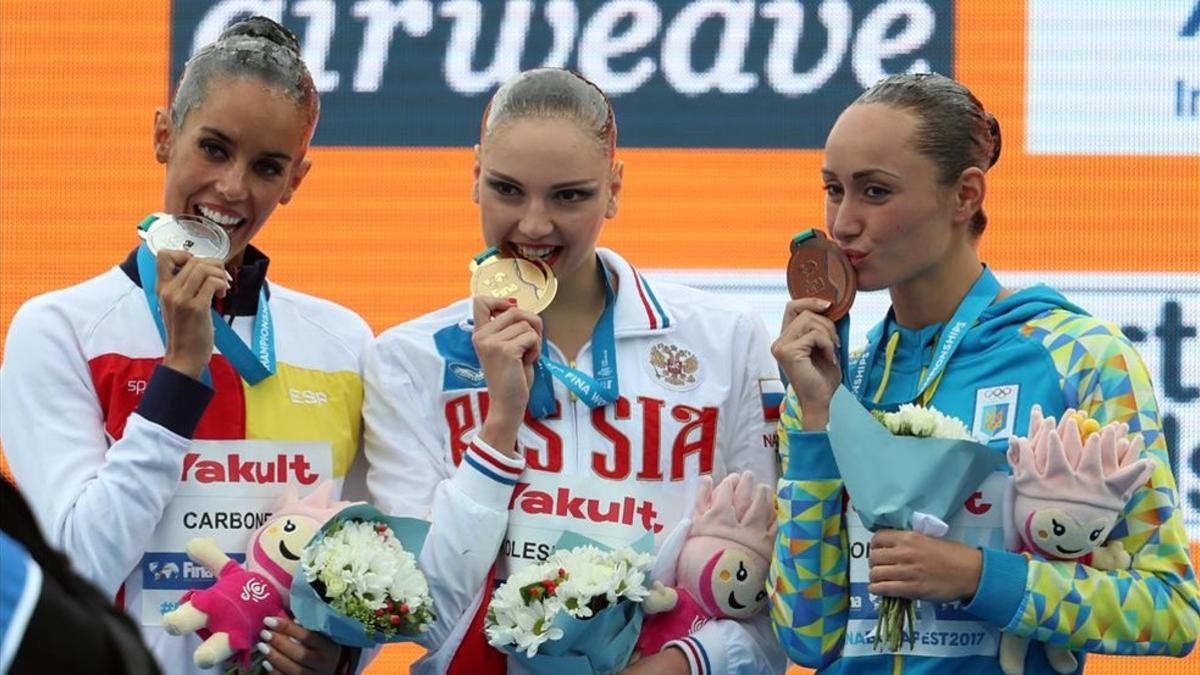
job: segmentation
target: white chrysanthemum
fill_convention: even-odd
[[[578,618],[590,618],[594,613],[588,606],[594,598],[605,598],[605,606],[613,604],[618,600],[617,587],[619,580],[614,566],[587,562],[579,562],[569,568],[568,578],[557,587],[557,596],[569,613]]]
[[[649,554],[637,552],[628,548],[623,548],[615,551],[611,554],[612,559],[619,563],[631,568],[639,568],[648,572],[653,565],[654,561],[654,557]]]
[[[590,604],[609,606],[625,598],[638,603],[648,592],[644,582],[653,563],[653,557],[626,549],[606,553],[593,546],[582,546],[574,549],[555,551],[546,561],[523,568],[514,574],[493,593],[485,626],[490,643],[495,646],[514,646],[531,657],[536,654],[539,646],[548,640],[562,639],[562,631],[551,626],[560,611],[579,619],[589,619],[593,614]],[[556,580],[565,575],[564,581],[555,585],[553,596],[527,599],[521,595],[521,589],[547,581]],[[604,602],[593,602],[602,597]]]
[[[423,575],[412,575],[398,574],[393,576],[388,589],[389,595],[397,601],[414,605],[421,604],[423,598],[428,600],[429,590],[427,581]]]
[[[619,596],[638,602],[642,601],[648,594],[649,590],[646,585],[646,579],[653,565],[654,558],[647,554],[637,553],[629,549],[621,549],[614,552],[614,559],[617,564],[618,585],[616,590]]]
[[[933,434],[937,426],[937,421],[933,410],[911,404],[901,405],[897,415],[901,427],[906,430],[907,435],[928,437]]]
[[[939,438],[957,440],[974,440],[966,426],[958,419],[944,414],[934,408],[910,404],[902,404],[896,412],[882,414],[881,421],[891,433],[898,435]]]
[[[496,623],[488,625],[485,629],[490,644],[496,646],[515,645],[518,651],[525,651],[526,655],[531,658],[535,656],[541,644],[549,640],[562,639],[563,631],[553,625],[554,616],[558,613],[557,607],[547,603],[536,601],[525,607],[517,608],[496,614]]]
[[[301,557],[301,567],[307,581],[311,583],[318,580],[325,586],[325,596],[332,601],[348,596],[360,600],[371,610],[384,608],[389,597],[397,603],[408,603],[411,608],[432,607],[427,581],[416,565],[416,558],[404,549],[389,528],[380,533],[375,522],[346,521],[340,524],[339,528],[314,545],[306,547]]]
[[[962,421],[956,418],[939,414],[937,426],[934,432],[934,436],[938,438],[966,440],[974,440],[974,436]]]

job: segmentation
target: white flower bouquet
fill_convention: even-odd
[[[355,504],[335,515],[308,544],[301,555],[300,568],[294,578],[291,593],[291,609],[298,623],[310,629],[323,633],[339,644],[367,648],[386,643],[419,638],[435,618],[427,580],[415,564],[429,527],[427,522],[415,519],[386,517],[369,504]]]
[[[973,441],[973,437],[965,425],[956,418],[948,416],[934,408],[904,403],[893,413],[873,411],[872,415],[891,433],[897,436]],[[916,621],[914,602],[910,599],[885,596],[880,601],[876,648],[887,646],[893,652],[901,646],[906,636],[910,635]],[[914,523],[914,529],[933,536],[941,536],[946,530],[933,521],[924,520]]]
[[[606,552],[590,544],[567,550],[559,549],[543,562],[526,567],[513,574],[494,592],[485,621],[485,630],[490,644],[516,656],[533,672],[557,673],[574,672],[610,673],[619,671],[626,665],[633,650],[642,622],[641,601],[648,595],[647,581],[653,562],[652,556],[626,548]]]
[[[895,413],[875,411],[871,414],[894,435],[945,439],[975,441],[967,427],[958,419],[944,414],[932,407],[925,407],[913,404],[901,404]]]
[[[972,435],[960,421],[931,408],[907,404],[894,413],[869,413],[846,387],[839,387],[832,400],[828,431],[832,451],[851,503],[867,530],[892,529],[911,530],[939,538],[948,532],[948,520],[991,473],[1002,469],[1006,460],[1003,452],[974,441]],[[914,637],[915,610],[911,599],[882,597],[874,647],[895,652]]]

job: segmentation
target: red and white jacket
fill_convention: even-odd
[[[369,326],[354,313],[336,304],[266,282],[267,258],[250,248],[232,291],[219,310],[242,340],[249,340],[260,289],[265,288],[276,331],[277,373],[254,387],[245,384],[225,357],[215,352],[209,365],[212,387],[160,365],[165,351],[143,293],[134,256],[89,281],[28,300],[12,319],[0,375],[0,437],[18,485],[28,499],[48,540],[67,554],[76,570],[136,615],[142,601],[138,570],[151,538],[180,487],[203,470],[192,451],[194,441],[314,441],[327,444],[332,452],[332,473],[339,492],[360,450],[362,353],[373,337]],[[166,673],[201,672],[192,664],[192,652],[200,642],[195,636],[172,637],[156,626],[143,626],[143,636]],[[237,474],[230,467],[227,481],[280,482],[279,472]]]
[[[433,519],[435,529],[452,526],[439,520],[436,499],[467,499],[451,482],[460,463],[477,467],[471,476],[486,475],[509,505],[508,521],[454,523],[466,558],[444,562],[458,569],[461,587],[440,589],[454,597],[434,597],[442,616],[462,616],[456,625],[434,628],[445,632],[427,640],[433,650],[414,667],[414,672],[445,672],[483,599],[482,587],[498,552],[497,577],[547,555],[562,532],[570,530],[618,547],[653,532],[656,550],[691,511],[700,477],[749,470],[762,482],[773,486],[777,478],[775,425],[781,385],[763,322],[755,313],[729,299],[674,284],[651,284],[613,251],[600,249],[598,253],[616,288],[614,324],[620,398],[612,404],[591,410],[555,381],[557,413],[540,421],[527,417],[517,436],[526,466],[488,463],[501,455],[475,439],[488,408],[486,385],[471,343],[471,300],[464,300],[384,332],[368,351],[364,362],[366,451],[369,462],[368,486],[384,511]],[[784,672],[786,661],[764,615],[756,622],[712,621],[677,644],[689,658],[693,672],[750,673]],[[591,343],[581,348],[574,367],[591,373]],[[556,346],[550,345],[551,358],[566,363]]]

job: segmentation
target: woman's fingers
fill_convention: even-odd
[[[331,673],[336,667],[340,654],[340,647],[321,634],[307,630],[293,621],[280,617],[272,617],[270,622],[264,621],[269,627],[262,630],[259,651],[265,654],[276,672],[287,673]]]
[[[789,301],[785,307],[783,321],[784,326],[791,322],[795,317],[806,312],[818,314],[828,309],[831,303],[829,301],[816,298],[800,298]]]
[[[542,329],[542,324],[540,316],[517,307],[514,299],[508,298],[494,298],[482,296],[476,296],[473,301],[472,311],[476,330],[488,325],[502,317],[506,317],[510,320],[522,320],[527,322],[541,335]]]
[[[197,298],[205,298],[209,301],[203,305],[206,307],[211,304],[212,297],[224,298],[230,288],[230,284],[223,277],[209,276],[203,283]]]
[[[486,337],[498,332],[514,324],[521,323],[526,324],[539,335],[542,333],[542,322],[539,316],[506,303],[498,305],[491,303],[484,305],[476,302],[475,311],[477,317],[483,316],[482,321],[477,320],[474,330],[474,334],[479,337]]]
[[[474,296],[472,306],[472,313],[475,325],[477,329],[487,324],[492,317],[502,313],[509,309],[514,307],[514,304],[509,302],[507,298],[494,298],[483,296]]]
[[[781,340],[791,340],[813,331],[820,331],[828,335],[835,345],[840,345],[837,328],[833,322],[823,315],[809,311],[805,311],[795,316],[790,322],[785,323],[780,335]]]
[[[228,275],[219,261],[211,258],[199,258],[191,257],[178,271],[171,280],[160,286],[160,296],[163,302],[176,307],[186,305],[194,309],[206,309],[215,294],[222,296],[229,289]]]
[[[525,366],[532,366],[538,359],[541,355],[541,337],[535,333],[530,332],[519,337],[514,343],[523,350],[522,360]]]
[[[157,282],[156,292],[161,293],[163,287],[172,280],[178,273],[193,257],[190,253],[180,251],[164,250],[157,253],[155,262]]]
[[[822,357],[833,363],[837,363],[837,351],[832,338],[826,333],[818,329],[808,332],[789,342],[781,342],[776,352],[777,359],[785,361],[807,360],[812,361],[814,356]]]

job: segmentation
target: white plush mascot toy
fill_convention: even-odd
[[[1074,561],[1100,570],[1129,569],[1132,560],[1119,541],[1105,541],[1134,492],[1148,480],[1154,468],[1153,460],[1140,457],[1143,445],[1140,436],[1130,441],[1126,423],[1110,423],[1101,429],[1098,423],[1071,409],[1064,412],[1061,422],[1043,416],[1040,407],[1033,406],[1028,437],[1012,437],[1007,455],[1013,474],[1012,525],[1021,539],[1022,551],[1044,559]],[[1028,646],[1027,639],[1006,633],[1001,635],[1000,664],[1005,675],[1022,675]],[[1063,647],[1046,644],[1047,659],[1056,673],[1072,673],[1078,665],[1075,655]]]

